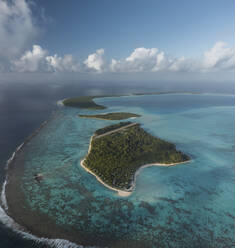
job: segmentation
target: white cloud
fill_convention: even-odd
[[[204,59],[202,65],[202,69],[204,70],[217,69],[235,69],[235,47],[228,47],[228,44],[224,42],[217,42],[210,50],[205,52],[204,55]]]
[[[158,52],[157,48],[146,49],[148,48],[140,47],[142,48],[136,48],[128,57],[123,60],[118,60],[112,59],[110,66],[111,71],[116,72],[136,72],[147,71],[152,69],[156,63],[157,56]]]
[[[47,53],[47,51],[42,49],[40,46],[36,45],[34,45],[32,51],[26,51],[18,60],[12,61],[14,71],[23,72],[28,71],[26,72],[44,71],[44,70],[48,71],[49,69],[47,66],[46,60],[45,60]]]
[[[142,47],[134,49],[132,53],[125,58],[120,60],[112,59],[109,64],[105,62],[104,55],[104,49],[98,49],[95,53],[88,55],[87,59],[83,61],[82,66],[77,62],[74,59],[72,55],[65,55],[61,57],[56,54],[54,55],[50,55],[47,50],[43,49],[38,45],[33,45],[32,49],[25,52],[19,57],[11,59],[9,64],[11,65],[11,71],[20,72],[95,72],[99,73],[108,72],[122,73],[149,72],[195,72],[199,73],[203,72],[207,72],[231,70],[235,70],[235,47],[229,47],[225,42],[217,42],[210,50],[205,52],[201,58],[196,59],[181,57],[176,58],[168,56],[163,52],[156,48],[146,48]],[[0,62],[0,70],[4,71],[5,70],[4,66]]]
[[[147,49],[143,47],[139,48],[136,48],[129,57],[126,58],[126,61],[135,62],[135,61],[148,60],[152,58],[156,58],[155,57],[158,51],[158,49],[156,48]]]
[[[83,62],[86,68],[93,70],[91,71],[95,71],[99,73],[100,73],[104,70],[104,66],[105,64],[103,56],[104,54],[104,49],[100,48],[102,49],[95,50],[97,51],[94,53],[89,55],[87,59]]]
[[[154,62],[156,62],[152,69],[152,71],[159,71],[163,70],[167,67],[168,67],[171,62],[171,61],[168,60],[170,59],[167,59],[164,52],[161,52],[157,54],[156,57],[156,61]]]
[[[64,72],[75,72],[79,71],[79,64],[74,60],[72,55],[68,54],[69,55],[64,55],[64,57],[60,57],[56,54],[53,56],[47,56],[46,59],[47,63],[48,61],[48,66],[53,70],[51,71]]]
[[[235,69],[235,47],[230,47],[225,43],[221,42],[217,42],[210,50],[205,52],[201,59],[195,59],[182,57],[176,58],[169,57],[162,51],[160,51],[156,48],[136,48],[129,56],[124,59],[119,60],[113,59],[111,60],[110,64],[106,64],[104,58],[104,49],[99,49],[94,53],[89,55],[87,59],[83,63],[82,67],[73,59],[72,55],[66,55],[61,57],[56,54],[54,55],[49,55],[47,51],[43,49],[38,45],[34,45],[32,51],[27,51],[18,59],[11,60],[12,67],[12,71],[23,72],[79,72],[86,71],[102,73],[103,72],[112,72],[121,73],[126,72],[130,73],[135,72],[157,72],[161,71],[168,72],[208,72],[216,70],[230,70]]]
[[[130,56],[122,60],[118,60],[112,59],[110,66],[110,70],[113,72],[146,72],[169,71],[182,71],[191,70],[194,68],[190,68],[190,64],[192,64],[191,60],[187,59],[183,57],[177,58],[171,58],[168,56],[166,56],[164,52],[160,51],[156,48],[152,48],[148,49],[149,48],[140,47],[142,48],[137,48],[132,52]]]
[[[6,63],[11,59],[20,54],[25,49],[27,44],[34,38],[37,33],[37,28],[33,25],[32,14],[28,4],[25,0],[14,0],[10,1],[0,0],[0,58],[2,65]]]
[[[37,45],[33,45],[32,51],[29,50],[25,52],[24,51],[36,36],[38,32],[38,29],[34,23],[29,3],[25,0],[13,0],[9,1],[5,0],[0,0],[0,71],[35,72],[40,71],[40,72],[69,71],[79,71],[79,66],[73,59],[72,55],[65,55],[64,57],[60,57],[57,55],[49,56],[47,51]]]
[[[148,49],[143,47],[134,49],[134,50],[127,58],[119,60],[112,59],[110,65],[110,70],[113,72],[156,72],[160,71],[171,72],[208,72],[216,70],[218,71],[229,70],[235,70],[235,47],[229,47],[227,43],[221,42],[217,42],[210,50],[205,52],[202,57],[198,59],[188,58],[183,57],[175,58],[168,56],[162,51],[160,51],[156,48],[152,48]]]
[[[32,51],[27,51],[18,59],[12,61],[12,69],[13,71],[24,72],[62,72],[67,71],[72,72],[77,71],[79,70],[79,66],[73,59],[72,55],[65,55],[64,57],[60,57],[56,54],[52,56],[48,56],[48,52],[40,47],[39,45],[33,45],[33,47]]]

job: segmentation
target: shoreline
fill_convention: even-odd
[[[167,164],[155,163],[147,164],[140,166],[138,170],[136,171],[134,176],[134,180],[132,182],[131,191],[132,193],[136,185],[136,181],[138,176],[143,169],[154,166],[161,167],[169,167],[176,166],[176,165],[189,163],[192,160],[188,160],[188,161],[173,163]]]
[[[65,106],[63,102],[63,101],[67,99],[68,98],[64,98],[64,99],[59,100],[56,102],[57,106],[61,106],[59,107],[64,106]]]
[[[0,199],[0,222],[7,227],[25,239],[34,241],[36,243],[52,247],[58,247],[85,248],[85,247],[67,239],[60,238],[54,237],[56,238],[49,238],[36,232],[32,233],[30,229],[26,227],[16,220],[9,212],[11,212],[8,205],[7,196],[7,189],[8,184],[11,180],[10,176],[8,171],[4,181],[1,186]],[[11,166],[15,159],[21,151],[24,146],[35,136],[36,136],[41,129],[47,124],[49,120],[42,122],[39,128],[36,129],[31,135],[27,137],[23,143],[18,146],[12,154],[10,158],[6,161],[5,168],[7,170],[11,170]]]
[[[79,118],[88,119],[96,119],[100,120],[115,121],[121,121],[125,120],[139,118],[137,117],[130,117],[128,118],[115,120],[102,118],[96,117],[86,117],[80,116],[78,115]]]
[[[39,235],[33,233],[18,223],[8,214],[6,209],[5,208],[5,207],[0,204],[0,219],[1,223],[11,230],[19,235],[23,238],[27,240],[31,240],[37,243],[38,244],[40,244],[52,247],[62,247],[81,248],[85,248],[84,246],[80,245],[66,239],[58,238],[51,238],[43,237]],[[5,197],[6,193],[6,189],[7,179],[6,179],[3,184],[1,192],[1,198]],[[1,202],[4,205],[2,201],[4,199],[1,199]]]
[[[91,144],[95,135],[91,135],[93,136],[90,138],[89,149],[88,147],[88,152],[84,158],[82,159],[80,163],[81,167],[89,173],[96,177],[97,180],[103,185],[109,189],[117,192],[119,196],[126,197],[130,196],[132,193],[136,185],[136,181],[137,177],[140,173],[140,171],[148,167],[154,166],[163,167],[167,167],[176,166],[174,165],[189,163],[191,160],[175,163],[163,164],[165,163],[157,163],[145,164],[139,167],[137,171],[136,171],[134,175],[134,179],[132,180],[131,187],[130,186],[129,190],[123,190],[115,188],[107,184],[97,175],[88,168],[85,166],[84,162],[89,154],[91,150]]]

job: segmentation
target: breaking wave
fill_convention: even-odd
[[[17,223],[7,214],[8,206],[6,196],[6,186],[8,181],[8,177],[6,174],[6,179],[3,184],[2,187],[0,202],[0,221],[7,227],[11,229],[24,238],[30,240],[34,241],[36,243],[41,244],[45,244],[50,246],[53,248],[85,248],[84,246],[76,244],[67,240],[62,239],[58,239],[40,238],[34,235],[29,232],[22,226]],[[42,127],[46,125],[48,121],[46,121],[42,123],[40,127],[19,146],[17,148],[13,153],[11,157],[8,160],[6,164],[6,171],[14,159],[16,157],[17,153],[21,151],[21,150],[27,142],[28,142],[40,131]],[[86,248],[90,248],[92,247],[90,246],[86,246]],[[94,245],[92,248],[95,248]]]

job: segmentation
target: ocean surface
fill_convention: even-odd
[[[120,83],[116,84],[116,83],[79,82],[50,82],[50,83],[41,81],[36,84],[32,83],[20,82],[14,83],[1,80],[0,87],[0,182],[2,186],[4,182],[6,174],[6,163],[18,146],[45,121],[49,119],[53,111],[57,109],[56,102],[60,99],[81,95],[112,94],[122,94],[132,92],[137,92],[156,91],[156,88],[146,87],[146,85],[126,84],[120,87]],[[0,247],[7,248],[17,248],[44,247],[46,245],[39,245],[38,242],[31,241],[26,239],[14,232],[4,224],[0,223]],[[2,220],[5,217],[0,213]]]
[[[107,246],[112,247],[198,247],[235,247],[235,141],[235,95],[221,94],[166,94],[162,95],[154,95],[100,98],[95,100],[97,104],[106,105],[108,109],[96,111],[84,110],[67,107],[50,107],[55,110],[51,116],[47,111],[42,117],[48,116],[49,122],[23,147],[18,159],[25,162],[19,175],[20,179],[17,188],[25,196],[18,201],[23,204],[29,214],[25,219],[27,223],[37,225],[39,231],[46,237],[46,232],[56,235],[57,230],[47,230],[36,216],[46,216],[51,226],[59,227],[61,238],[66,235],[66,231],[77,233],[76,239],[80,238],[81,242],[76,244]],[[97,181],[95,177],[89,174],[80,166],[80,162],[87,153],[90,137],[97,129],[118,121],[112,121],[78,118],[76,114],[89,114],[110,112],[123,111],[136,113],[143,116],[132,121],[139,122],[146,131],[165,140],[175,143],[178,149],[191,156],[192,160],[188,163],[170,167],[149,167],[141,171],[137,179],[135,191],[128,197],[119,197],[117,193],[106,188]],[[9,243],[9,247],[14,247],[13,240],[21,247],[41,246],[33,241],[23,239],[17,234],[2,227],[7,234],[14,237]],[[42,173],[44,178],[41,184],[37,184],[33,178],[35,173]]]

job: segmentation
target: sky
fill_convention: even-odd
[[[89,80],[118,78],[128,80],[144,80],[179,81],[184,80],[189,82],[202,81],[233,82],[235,74],[235,0],[177,0],[121,0],[117,1],[105,0],[72,0],[68,1],[62,0],[0,0],[0,69],[1,79],[8,77],[16,80],[27,75],[32,78],[39,74],[45,74],[44,78],[63,74],[63,78],[82,80],[85,78]]]

